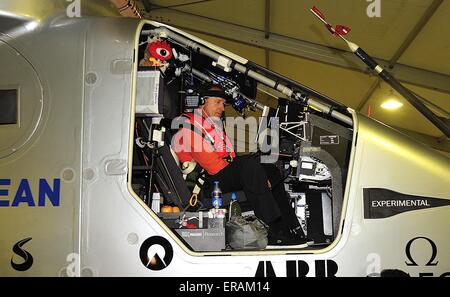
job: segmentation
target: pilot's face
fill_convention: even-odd
[[[220,118],[225,110],[225,106],[226,100],[222,98],[218,97],[208,97],[205,103],[202,108],[203,108],[204,112],[210,117],[215,117]]]

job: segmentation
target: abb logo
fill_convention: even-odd
[[[335,277],[338,270],[338,264],[332,260],[315,260],[313,266],[315,273],[314,277]],[[310,265],[306,262],[302,260],[287,260],[286,263],[286,277],[306,277],[310,270]],[[255,277],[276,277],[276,274],[273,268],[271,261],[260,261],[256,270]]]

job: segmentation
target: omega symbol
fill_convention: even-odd
[[[411,254],[411,246],[413,242],[419,239],[423,239],[427,241],[430,245],[432,250],[432,253],[430,259],[425,265],[426,266],[435,266],[439,263],[437,262],[433,263],[437,255],[437,247],[435,243],[430,239],[425,237],[415,237],[408,242],[405,249],[406,255],[409,261],[405,261],[406,265],[409,266],[418,266],[418,265],[414,260]]]

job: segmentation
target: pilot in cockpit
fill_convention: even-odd
[[[219,181],[221,190],[225,193],[230,192],[243,191],[247,199],[251,204],[256,216],[269,226],[268,245],[301,245],[307,242],[294,211],[290,206],[288,196],[285,190],[281,172],[274,164],[260,163],[258,158],[252,155],[236,156],[232,143],[225,132],[221,118],[225,110],[225,106],[230,97],[224,91],[220,85],[212,84],[200,92],[200,106],[191,112],[182,115],[185,123],[174,136],[172,143],[173,148],[181,162],[195,161],[207,172],[206,178],[211,185],[214,181]]]

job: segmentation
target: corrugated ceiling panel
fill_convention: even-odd
[[[446,0],[441,5],[429,22],[422,30],[422,31],[404,54],[399,61],[400,63],[450,75],[450,1]]]
[[[313,0],[295,1],[281,1],[272,1],[272,8],[271,31],[280,34],[324,45],[347,50],[345,43],[338,39],[331,36],[322,24],[308,11],[312,6],[317,5],[333,25],[340,24],[349,25],[352,29],[348,38],[357,43],[373,56],[389,60],[430,4],[432,0],[397,0],[381,1],[381,17],[368,18],[367,9],[370,2],[363,0],[347,0],[343,1],[327,0],[318,2]]]
[[[244,26],[250,27],[261,30],[264,30],[264,17],[265,13],[263,0],[214,0],[216,1],[202,2],[196,4],[174,7],[174,9],[207,17]],[[196,1],[176,1],[156,0],[152,0],[151,3],[163,6],[170,6],[180,4],[190,3]]]

